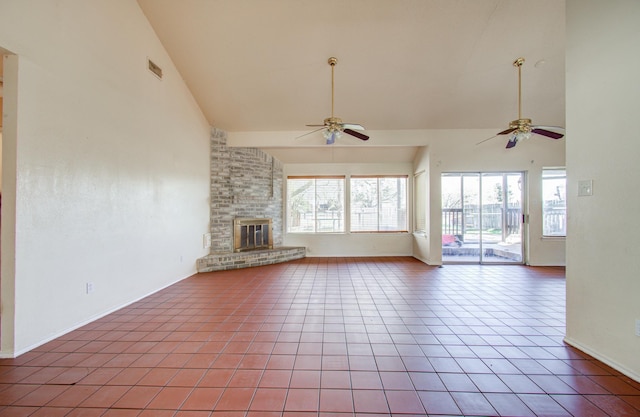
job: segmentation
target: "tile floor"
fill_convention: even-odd
[[[314,417],[435,416],[640,416],[640,384],[563,343],[565,282],[563,269],[516,266],[449,265],[442,268],[430,267],[408,257],[386,258],[309,258],[284,264],[235,271],[200,274],[183,281],[12,360],[0,360],[0,416],[216,417]]]

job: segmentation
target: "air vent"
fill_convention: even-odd
[[[155,75],[160,79],[162,79],[162,70],[159,66],[149,59],[148,60],[148,69]]]

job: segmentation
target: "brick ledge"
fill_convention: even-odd
[[[237,269],[274,264],[302,258],[306,256],[306,247],[277,247],[279,248],[243,252],[237,253],[212,253],[204,257],[197,260],[197,269],[198,273]]]

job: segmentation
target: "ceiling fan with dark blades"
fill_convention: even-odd
[[[361,124],[345,123],[339,118],[334,116],[334,68],[337,63],[337,58],[333,57],[329,57],[328,63],[331,67],[331,117],[325,118],[323,124],[308,124],[307,127],[319,127],[319,129],[314,130],[299,137],[308,135],[322,130],[325,138],[328,145],[335,143],[335,140],[341,137],[342,133],[345,133],[364,141],[368,140],[370,137],[358,131],[366,130]]]
[[[512,64],[518,68],[518,119],[510,122],[508,129],[504,130],[489,138],[477,143],[480,144],[501,135],[511,135],[506,145],[507,149],[515,147],[518,142],[530,138],[532,134],[538,134],[553,139],[560,139],[565,135],[552,130],[560,130],[564,131],[564,128],[555,126],[534,126],[531,119],[522,118],[521,113],[521,68],[526,59],[518,58]]]

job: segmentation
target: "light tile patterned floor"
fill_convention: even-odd
[[[382,258],[311,258],[278,265],[194,276],[17,358],[0,361],[0,416],[218,417],[349,417],[449,415],[488,416],[640,416],[640,384],[563,343],[565,282],[563,269],[516,266],[449,265],[442,268],[430,267],[408,257]]]

